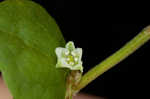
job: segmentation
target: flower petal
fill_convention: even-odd
[[[71,54],[75,54],[75,57],[79,57],[78,58],[80,61],[82,57],[82,48],[77,48],[71,52],[73,53]]]
[[[65,60],[65,58],[60,58],[62,59],[59,59],[56,65],[57,68],[64,68],[68,65]]]
[[[73,42],[71,41],[70,41],[66,44],[66,48],[70,50],[71,51],[75,49],[75,46]]]
[[[55,52],[58,58],[58,59],[62,57],[62,53],[64,49],[65,51],[65,48],[63,48],[59,47],[55,49]]]
[[[79,71],[83,72],[83,68],[82,63],[80,60],[79,64],[76,65],[71,68],[71,70],[81,70]]]

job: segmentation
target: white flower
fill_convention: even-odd
[[[83,72],[83,68],[81,59],[82,57],[82,48],[75,48],[74,43],[71,41],[67,43],[65,47],[67,48],[58,47],[58,49],[57,47],[55,51],[57,56],[57,61],[56,68],[69,68],[71,70],[81,70],[79,71]]]

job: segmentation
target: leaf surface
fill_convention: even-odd
[[[14,98],[15,99],[65,99],[66,82],[65,82],[68,71],[65,69],[55,69],[56,63],[56,56],[54,51],[56,47],[60,46],[64,46],[65,42],[61,33],[61,32],[53,18],[39,5],[31,1],[25,0],[7,0],[0,3],[0,69],[2,73],[4,79]]]

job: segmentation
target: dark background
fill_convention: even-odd
[[[83,49],[84,72],[87,72],[91,68],[110,55],[116,51],[141,31],[144,27],[149,24],[142,24],[138,23],[133,24],[128,20],[129,24],[127,23],[121,25],[121,22],[125,21],[127,15],[122,18],[118,19],[118,15],[114,16],[112,12],[111,17],[105,9],[105,11],[99,7],[93,7],[92,4],[86,6],[85,2],[80,6],[80,0],[55,0],[51,1],[47,0],[34,0],[44,6],[50,14],[54,17],[58,24],[67,42],[68,41],[74,41],[77,47],[82,47]],[[135,97],[142,98],[142,99],[147,96],[146,90],[148,90],[149,69],[150,63],[149,64],[150,54],[150,41],[141,48],[125,60],[98,78],[81,91],[83,92],[104,97],[111,99],[134,99]],[[120,22],[120,23],[117,23],[116,19]],[[83,7],[82,12],[80,7]],[[81,17],[82,14],[82,19]]]
[[[138,23],[132,24],[129,20],[127,24],[123,22],[126,17],[118,19],[113,14],[109,14],[100,7],[91,7],[91,5],[87,5],[84,3],[80,5],[80,0],[32,0],[42,5],[55,19],[60,27],[66,41],[74,41],[77,47],[83,48],[83,56],[84,68],[84,72],[87,72],[91,68],[109,56],[116,51],[141,31],[147,24]],[[149,42],[139,49],[133,54],[126,59],[115,67],[111,69],[98,78],[81,91],[87,93],[108,98],[109,99],[133,99],[136,97],[144,99],[148,95],[146,90],[148,90],[149,71],[150,61],[150,51],[150,46]],[[80,9],[81,5],[83,9],[80,13]],[[116,19],[119,20],[123,20],[117,23]],[[81,17],[82,14],[82,19]]]

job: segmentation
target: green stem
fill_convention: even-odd
[[[112,55],[110,57],[106,58],[107,59],[101,62],[101,63],[97,65],[93,68],[90,70],[84,75],[83,76],[79,84],[76,88],[75,90],[78,92],[80,90],[90,83],[92,81],[114,66],[127,57],[131,54],[146,42],[150,39],[150,26],[148,26],[130,41],[122,47],[122,48]]]

